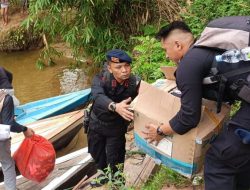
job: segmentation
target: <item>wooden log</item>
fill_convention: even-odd
[[[88,176],[86,174],[83,179],[71,190],[76,190],[80,188],[81,184],[88,179]]]
[[[83,180],[82,180],[72,189],[75,190],[86,190],[93,189],[90,185],[89,183],[93,180],[100,175],[98,172],[97,173],[90,177],[90,178]],[[96,189],[95,187],[94,189]]]
[[[126,160],[125,165],[125,167],[124,171],[126,176],[126,186],[129,187],[139,187],[145,183],[149,178],[156,170],[158,167],[155,163],[155,162],[151,157],[147,156],[144,157],[142,162],[137,164],[132,162],[136,161],[134,159],[134,158]]]
[[[126,187],[133,187],[138,188],[149,179],[149,178],[158,168],[158,167],[155,163],[155,162],[151,157],[139,154],[134,155],[126,158],[124,167],[124,171],[126,179]],[[138,149],[134,144],[133,131],[130,131],[126,136],[127,142],[126,146],[127,152],[128,153],[129,151],[134,152],[138,151]],[[100,174],[95,174],[95,175],[86,180],[81,182],[81,184],[79,183],[74,190],[85,190],[94,189],[89,185],[89,182],[99,175]],[[108,189],[107,185],[105,185],[97,188],[93,188],[96,190],[103,190]]]

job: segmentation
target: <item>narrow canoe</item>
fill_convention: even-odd
[[[70,142],[79,131],[81,129],[83,121],[83,117],[84,113],[83,110],[78,110],[80,111],[76,111],[60,115],[45,119],[37,121],[27,125],[27,127],[28,127],[32,128],[35,132],[35,133],[40,135],[44,137],[50,141],[53,145],[56,150],[63,148],[70,143]],[[21,133],[11,133],[11,153],[13,154],[18,148],[22,142],[25,136]],[[0,172],[0,182],[1,180],[2,182],[3,178],[2,172]],[[0,165],[0,171],[1,169],[1,163]]]
[[[65,113],[83,105],[90,100],[90,92],[91,92],[90,88],[88,89],[87,89],[62,95],[49,98],[36,101],[21,105],[15,108],[16,121],[21,124],[25,125],[41,119]]]

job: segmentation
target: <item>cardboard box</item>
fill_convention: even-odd
[[[203,101],[201,119],[197,127],[182,135],[175,134],[165,138],[156,146],[154,144],[148,143],[143,137],[142,130],[144,130],[147,123],[151,122],[155,124],[166,123],[179,111],[180,105],[180,98],[171,94],[172,91],[175,90],[176,84],[174,80],[163,80],[158,80],[154,85],[154,86],[144,82],[141,83],[140,91],[135,103],[134,104],[135,117],[134,122],[135,141],[137,146],[152,157],[161,161],[161,163],[169,167],[183,175],[190,178],[196,173],[197,173],[203,164],[204,157],[205,153],[209,146],[209,142],[214,135],[217,134],[224,120],[228,116],[230,108],[229,106],[223,105],[220,113],[216,115],[216,103],[211,101]]]
[[[176,80],[174,74],[177,68],[178,67],[172,66],[162,66],[160,67],[165,76],[166,79],[171,80]]]

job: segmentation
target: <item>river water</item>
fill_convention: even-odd
[[[39,56],[40,51],[26,51],[28,52],[0,53],[0,65],[12,72],[13,76],[13,84],[15,91],[16,97],[20,100],[21,104],[49,97],[55,96],[60,94],[60,85],[58,76],[67,65],[67,59],[61,59],[59,64],[52,67],[46,67],[45,70],[37,70],[35,63]]]
[[[69,65],[70,59],[65,58],[61,58],[56,61],[56,65],[52,67],[47,67],[43,70],[37,70],[35,63],[39,56],[40,52],[39,49],[35,51],[18,52],[6,53],[0,53],[0,66],[4,67],[13,74],[13,86],[15,90],[15,96],[19,99],[21,104],[41,99],[59,95],[61,91],[60,88],[59,76],[65,68]],[[69,145],[69,146],[62,150],[57,152],[57,156],[60,156],[78,149],[87,146],[86,137],[82,130],[78,134]]]

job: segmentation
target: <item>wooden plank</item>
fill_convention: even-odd
[[[47,118],[45,122],[41,121],[40,121],[36,123],[36,127],[33,126],[35,125],[28,125],[29,128],[30,126],[34,129],[35,133],[45,137],[51,142],[53,142],[57,140],[68,133],[70,131],[77,126],[82,123],[83,119],[83,111],[79,111],[75,112],[71,113],[73,114],[68,114],[67,113],[65,117],[58,117],[57,115],[56,119],[52,117],[49,121]],[[23,140],[25,135],[21,134],[17,134],[12,136],[12,138],[11,145],[13,149],[17,149],[13,147],[19,146],[19,145]]]
[[[76,165],[72,167],[68,170],[62,175],[59,177],[54,178],[47,186],[42,189],[43,190],[51,190],[55,189],[72,177],[75,173],[79,173],[77,172],[79,171],[89,163],[92,159],[92,158],[89,154],[88,156],[79,162],[78,161]]]
[[[74,128],[79,125],[83,122],[83,114],[79,113],[80,114],[75,115],[71,118],[70,118],[71,120],[64,125],[59,128],[58,128],[47,136],[47,138],[51,139],[52,141],[56,141],[58,139],[62,136],[66,135],[69,131],[71,131],[72,128]]]
[[[97,173],[90,177],[85,180],[81,180],[73,189],[74,190],[87,190],[92,189],[92,188],[89,183],[93,180],[100,175],[98,172]]]
[[[76,173],[87,165],[92,161],[92,159],[89,153],[87,153],[87,148],[84,148],[56,159],[56,165],[52,173],[48,176],[46,180],[40,183],[39,184],[31,181],[21,176],[17,176],[17,186],[19,189],[30,190],[38,189],[42,189],[51,183],[55,185],[55,181],[56,181],[56,185],[59,185],[68,180],[72,175]],[[3,183],[4,182],[0,183],[0,189],[3,189]],[[49,187],[51,188],[46,188],[51,190],[56,188]],[[67,176],[68,178],[63,177],[62,181],[62,176]]]
[[[81,186],[88,178],[88,177],[86,174],[83,179],[71,190],[76,190],[80,188],[81,188]]]
[[[140,188],[140,186],[146,182],[149,178],[155,172],[158,167],[155,163],[155,162],[151,157],[142,155],[141,154],[137,154],[130,157],[127,157],[125,161],[124,170],[125,175],[126,179],[126,187],[131,187]],[[130,151],[137,151],[138,149],[139,148],[135,147],[134,142],[133,131],[130,131],[126,136],[127,142],[126,146],[127,152]],[[86,190],[93,189],[88,183],[100,174],[95,174],[95,175],[86,180],[81,182],[77,184],[73,190]],[[105,185],[97,188],[93,188],[96,190],[101,190],[108,189],[107,184],[105,187]]]
[[[48,177],[46,180],[40,183],[33,182],[23,177],[17,180],[17,186],[19,189],[28,190],[38,189],[42,189],[50,183],[56,178],[58,178],[58,176],[62,176],[68,170],[73,166],[78,164],[83,158],[81,157],[77,157],[77,158],[69,160],[68,161],[57,165],[53,171]],[[61,181],[57,182],[60,183],[60,182]]]
[[[88,147],[84,147],[86,148],[83,148],[74,152],[68,154],[64,156],[60,157],[56,159],[56,164],[59,164],[64,162],[70,159],[74,159],[74,158],[79,156],[80,155],[88,153]]]
[[[140,187],[140,185],[144,183],[149,179],[150,175],[154,173],[154,172],[157,168],[157,166],[154,161],[151,157],[139,154],[136,154],[126,158],[124,166],[124,171],[126,179],[126,186],[129,187],[133,186],[134,187]],[[137,151],[139,150],[136,146],[134,142],[134,135],[133,130],[126,135],[127,142],[126,146],[127,152],[130,151]]]
[[[152,158],[148,156],[146,156],[141,163],[135,163],[136,159],[135,158],[131,158],[127,159],[125,163],[125,167],[124,171],[126,178],[126,186],[129,187],[139,187],[147,181],[151,175],[156,170],[157,166]]]
[[[60,127],[63,125],[66,127],[74,118],[75,120],[74,116],[83,117],[83,111],[77,111],[66,114],[65,114],[58,116],[53,117],[38,121],[28,125],[26,126],[32,128],[37,134],[41,134],[47,132],[45,131],[50,131]],[[24,138],[24,137],[22,134],[14,133],[11,134],[12,138],[12,142],[13,144],[23,140]]]
[[[50,118],[43,120],[36,122],[35,121],[36,128],[34,129],[36,134],[43,136],[47,139],[52,143],[68,134],[70,131],[79,125],[83,122],[83,110],[79,111],[72,112],[68,114],[63,114],[62,116],[58,116]],[[20,133],[13,136],[11,142],[11,150],[12,154],[17,150],[24,138],[24,134]],[[65,117],[67,117],[65,121],[59,122],[59,120],[61,120]],[[56,121],[55,125],[53,125],[55,120]],[[35,124],[31,124],[27,126],[30,126]],[[0,163],[0,167],[1,169],[1,165]],[[49,123],[50,121],[51,125]]]

